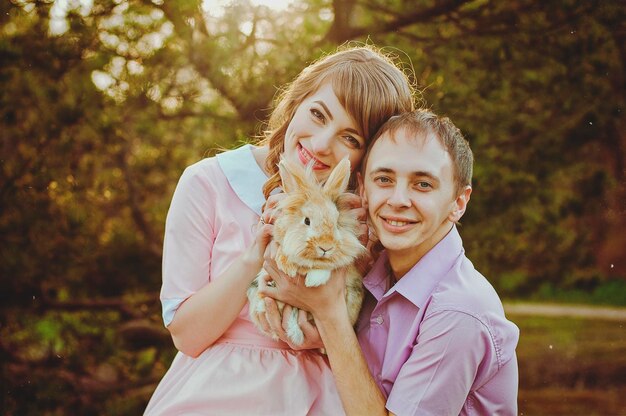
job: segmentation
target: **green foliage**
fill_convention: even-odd
[[[532,296],[532,299],[538,301],[554,301],[566,303],[577,303],[602,304],[626,306],[626,281],[616,279],[598,282],[599,278],[587,280],[587,281],[575,278],[574,284],[562,287],[558,287],[550,282],[544,282]]]
[[[242,0],[224,8],[222,14],[204,12],[199,1],[96,0],[87,9],[70,0],[65,18],[51,19],[61,2],[15,0],[0,3],[0,310],[3,314],[0,346],[10,360],[1,368],[6,391],[6,414],[65,414],[140,414],[158,379],[172,359],[173,350],[159,322],[158,292],[163,224],[173,189],[184,167],[223,148],[254,140],[261,132],[278,88],[291,81],[306,64],[348,41],[373,43],[398,56],[423,94],[424,104],[452,118],[469,139],[476,156],[474,191],[461,230],[469,256],[504,296],[625,304],[624,201],[626,197],[624,116],[625,8],[618,2],[579,1],[537,2],[531,0],[409,3],[404,1],[332,2],[328,0],[300,0],[279,11]],[[136,333],[148,336],[153,345],[136,344]]]

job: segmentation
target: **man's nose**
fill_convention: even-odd
[[[406,187],[396,185],[394,188],[392,193],[388,199],[387,204],[394,207],[407,207],[411,205],[410,198]]]

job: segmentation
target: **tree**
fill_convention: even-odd
[[[174,352],[160,323],[158,299],[162,229],[171,194],[183,168],[202,157],[261,135],[278,87],[292,80],[303,66],[346,42],[374,43],[400,59],[423,94],[423,104],[451,117],[466,135],[476,155],[475,191],[461,231],[472,259],[502,293],[516,297],[554,288],[592,288],[610,277],[624,278],[625,123],[624,116],[625,8],[618,3],[566,0],[557,2],[513,1],[302,0],[281,11],[239,0],[215,14],[196,1],[102,0],[88,7],[77,1],[57,2],[14,0],[0,4],[0,292],[4,322],[0,330],[0,345],[7,358],[2,367],[6,414],[57,412],[139,414]]]

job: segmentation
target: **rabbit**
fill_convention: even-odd
[[[278,268],[291,277],[298,274],[305,275],[305,286],[312,287],[324,284],[330,279],[332,270],[347,266],[346,285],[346,301],[352,326],[356,323],[364,295],[362,276],[354,264],[355,260],[367,252],[357,236],[359,223],[355,215],[347,207],[342,206],[341,197],[346,190],[350,175],[350,161],[344,158],[333,170],[324,184],[319,184],[312,171],[312,165],[307,166],[306,170],[301,166],[283,159],[279,163],[279,172],[284,190],[287,196],[279,202],[278,207],[280,213],[274,221],[273,239],[279,244],[275,258]],[[256,315],[265,311],[264,301],[258,293],[258,283],[267,273],[262,269],[248,289],[249,313],[253,323],[266,335]],[[301,345],[305,339],[298,322],[298,309],[294,308],[292,314],[288,317],[286,332],[293,345]],[[284,307],[283,302],[277,302],[281,313]]]

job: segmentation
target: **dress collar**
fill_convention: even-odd
[[[456,227],[454,225],[449,233],[413,266],[394,286],[387,290],[388,281],[390,274],[386,250],[381,254],[368,274],[364,279],[364,285],[379,302],[382,297],[387,297],[397,292],[420,308],[424,306],[436,286],[464,252],[461,238]]]
[[[260,215],[262,207],[265,202],[265,198],[262,191],[263,186],[268,178],[256,161],[252,152],[254,146],[247,144],[236,149],[221,153],[216,156],[221,169],[233,190],[240,200],[258,215]]]

